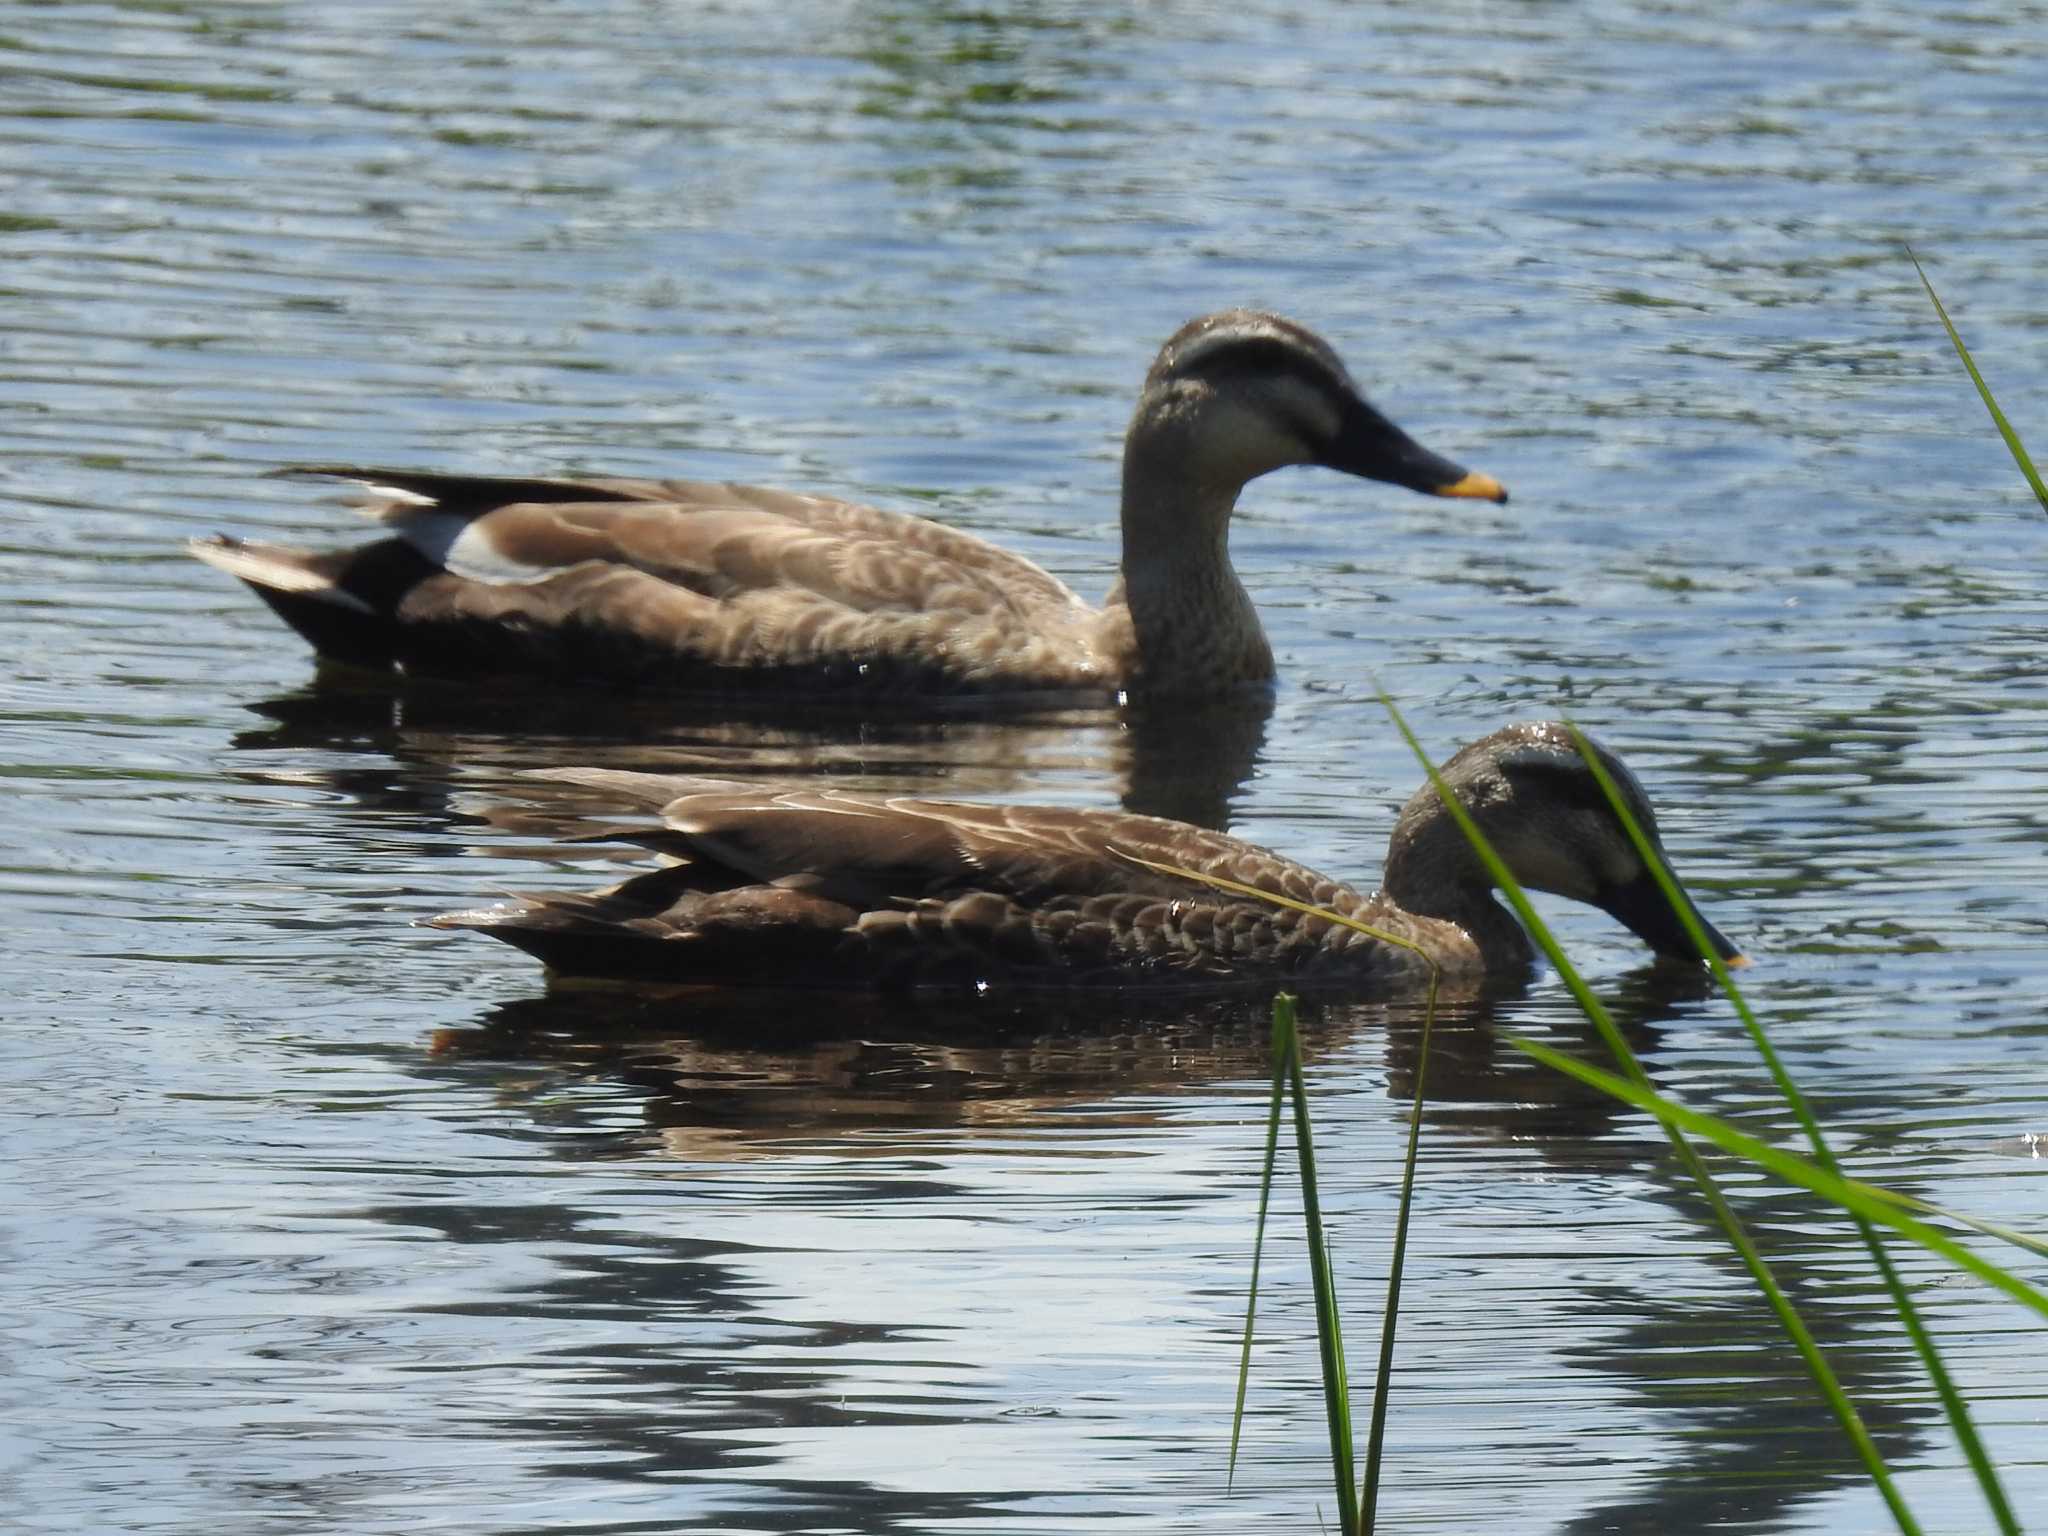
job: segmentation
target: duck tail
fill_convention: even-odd
[[[192,540],[187,548],[196,558],[243,581],[324,659],[378,669],[390,668],[397,656],[398,632],[394,617],[399,600],[434,568],[401,540],[390,539],[356,550],[310,552],[223,536]]]
[[[558,974],[651,980],[689,981],[698,947],[635,920],[660,912],[671,896],[688,887],[691,872],[677,867],[644,874],[608,890],[584,893],[519,893],[500,905],[445,913],[422,920],[422,927],[479,932],[526,951]]]

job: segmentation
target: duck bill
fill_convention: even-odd
[[[1402,486],[1426,494],[1448,497],[1484,499],[1504,504],[1509,499],[1506,489],[1491,476],[1471,471],[1423,447],[1363,399],[1354,399],[1334,440],[1326,449],[1319,462],[1338,471]]]
[[[1700,957],[1694,941],[1653,875],[1646,871],[1628,884],[1608,890],[1595,904],[1628,927],[1661,957],[1696,963]],[[1749,964],[1742,952],[1701,914],[1696,906],[1681,892],[1685,907],[1724,964],[1732,968]]]

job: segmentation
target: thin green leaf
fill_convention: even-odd
[[[1322,1223],[1306,1091],[1293,998],[1283,993],[1275,998],[1273,1033],[1275,1084],[1269,1130],[1266,1182],[1270,1189],[1283,1078],[1292,1097],[1304,1195],[1304,1214],[1316,1300],[1318,1340],[1341,1532],[1356,1533],[1373,1529],[1369,1512],[1361,1525],[1358,1495],[1354,1492],[1349,1385],[1329,1247]],[[1434,980],[1425,1004],[1424,1033],[1390,1276],[1365,1489],[1375,1499],[1379,1484],[1378,1465],[1390,1392],[1391,1345],[1399,1310],[1399,1288],[1412,1200],[1428,1049],[1436,1002]],[[1233,1429],[1232,1469],[1249,1368],[1251,1313],[1248,1305],[1246,1336],[1240,1366],[1237,1413]],[[1261,1245],[1266,1205],[1262,1191],[1260,1227]],[[1253,1292],[1256,1297],[1258,1261],[1255,1250]]]
[[[2029,457],[2015,429],[2011,426],[1973,360],[1915,254],[1908,245],[1906,251],[1956,351],[1968,372],[2009,451],[2044,509],[2048,511],[2048,488]]]
[[[1438,990],[1439,972],[1433,965],[1424,1010],[1397,1220],[1390,1262],[1371,1417],[1369,1422],[1364,1485],[1359,1499],[1364,1532],[1375,1530],[1377,1501],[1381,1483],[1382,1452],[1391,1392],[1391,1371],[1425,1099],[1425,1087]]]
[[[1247,1392],[1264,1237],[1277,1158],[1277,1143],[1286,1082],[1286,1062],[1279,1049],[1277,1019],[1273,1047],[1273,1074],[1250,1285],[1248,1296],[1232,1427],[1226,1486],[1234,1485],[1234,1471],[1240,1445],[1242,1423]]]
[[[2025,1250],[2039,1257],[2048,1258],[2048,1239],[2038,1238],[2013,1228],[1914,1196],[1878,1186],[1857,1184],[1874,1198],[1882,1200],[1901,1209],[1967,1227],[1982,1234]]]
[[[1545,1065],[1649,1113],[1670,1128],[1692,1132],[1840,1206],[1891,1227],[2000,1290],[2048,1320],[2048,1295],[2022,1278],[1970,1250],[1937,1229],[1907,1215],[1893,1202],[1878,1198],[1871,1188],[1845,1179],[1814,1162],[1766,1144],[1714,1116],[1684,1106],[1649,1087],[1575,1059],[1533,1041],[1513,1037],[1511,1043]]]
[[[1368,1505],[1363,1529],[1370,1531],[1377,1497],[1390,1389],[1392,1345],[1395,1335],[1419,1141],[1423,1090],[1441,973],[1437,960],[1417,943],[1350,917],[1224,877],[1140,857],[1126,850],[1114,849],[1117,856],[1149,869],[1315,917],[1410,951],[1427,964],[1429,977],[1413,1109],[1384,1315],[1362,1498]],[[1305,1187],[1313,1177],[1292,999],[1283,993],[1275,998],[1274,1046],[1275,1075],[1251,1282],[1232,1429],[1228,1476],[1233,1480],[1248,1382],[1262,1244],[1276,1153],[1282,1075],[1290,1059],[1284,1046],[1280,1004],[1287,1003],[1285,1039],[1292,1043],[1292,1078],[1297,1096],[1297,1136],[1303,1152]],[[1342,1388],[1341,1413],[1345,1448],[1341,1458],[1333,1445],[1333,1464],[1341,1462],[1339,1477],[1349,1495],[1350,1422],[1348,1385],[1341,1382],[1345,1367],[1333,1301],[1327,1329],[1319,1301],[1319,1347],[1323,1352],[1325,1389],[1329,1391],[1333,1367]],[[1315,1245],[1317,1222],[1311,1218],[1311,1245]],[[1346,1501],[1340,1496],[1340,1518]]]
[[[1274,907],[1314,917],[1413,952],[1430,967],[1433,979],[1438,972],[1437,962],[1417,943],[1334,911],[1218,875],[1144,858],[1123,849],[1112,847],[1108,850],[1115,856],[1146,869],[1249,898]]]
[[[1284,992],[1275,997],[1273,1016],[1276,1050],[1284,1054],[1291,1089],[1312,1279],[1314,1289],[1323,1383],[1341,1533],[1352,1536],[1359,1531],[1348,1380],[1332,1268],[1322,1218],[1293,998]]]

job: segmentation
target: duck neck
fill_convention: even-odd
[[[1110,602],[1127,606],[1136,644],[1138,682],[1149,693],[1204,693],[1238,684],[1271,680],[1274,660],[1251,599],[1232,568],[1228,550],[1229,523],[1241,484],[1206,482],[1165,454],[1134,441],[1127,444],[1121,511],[1123,547],[1122,578]]]
[[[1491,972],[1529,966],[1534,960],[1534,948],[1518,921],[1494,896],[1488,876],[1448,815],[1439,812],[1418,828],[1405,818],[1393,834],[1381,893],[1407,913],[1448,922],[1463,930],[1472,940],[1481,968]]]

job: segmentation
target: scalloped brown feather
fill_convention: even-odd
[[[1410,935],[1425,934],[1456,967],[1457,930],[1404,912],[1262,848],[1176,822],[1122,813],[868,797],[829,790],[719,790],[682,795],[663,810],[663,827],[632,839],[681,862],[593,894],[531,897],[516,905],[435,919],[438,926],[480,929],[529,951],[560,972],[681,981],[887,988],[926,985],[1250,984],[1285,976],[1394,980],[1427,970],[1421,958],[1329,922],[1145,867],[1163,862],[1271,892]],[[659,787],[657,777],[584,770],[574,780],[645,802]]]
[[[880,988],[922,985],[1084,986],[1337,984],[1366,989],[1413,987],[1437,967],[1448,978],[1525,967],[1533,956],[1526,935],[1492,895],[1492,880],[1432,784],[1410,797],[1390,837],[1384,888],[1373,896],[1225,833],[1129,813],[868,796],[815,787],[753,787],[602,769],[564,769],[536,774],[659,812],[659,825],[628,837],[675,862],[595,894],[534,896],[510,906],[443,916],[436,925],[480,930],[529,950],[559,972],[714,984]],[[1440,776],[1525,887],[1571,897],[1610,912],[1661,955],[1692,959],[1693,943],[1566,727],[1541,721],[1509,726],[1467,746],[1445,763]],[[1620,759],[1592,748],[1658,860],[1663,858],[1648,797]],[[1731,963],[1738,953],[1694,908],[1702,933]]]

